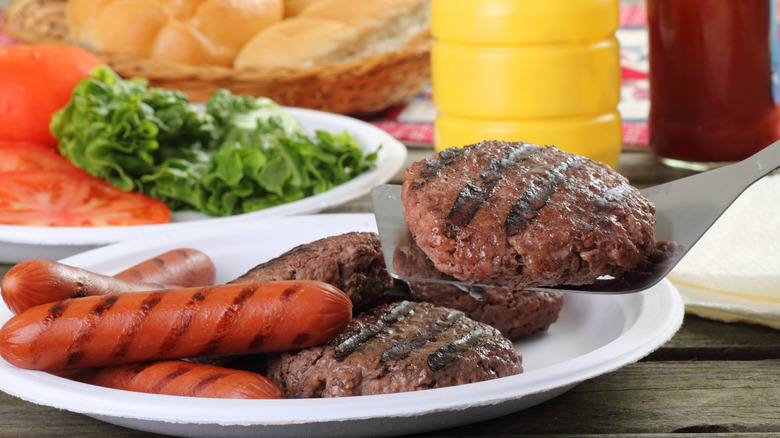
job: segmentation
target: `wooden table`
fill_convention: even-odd
[[[665,436],[732,437],[780,437],[780,332],[757,325],[721,323],[686,315],[682,328],[668,343],[641,361],[587,381],[558,397],[539,405],[517,413],[482,423],[420,435],[430,437],[588,436],[593,437],[619,436],[653,438]],[[29,437],[134,438],[158,436],[115,426],[77,414],[31,404],[0,392],[0,437]],[[649,154],[642,152],[626,152],[621,157],[618,170],[629,178],[633,185],[641,187],[681,177],[682,173],[658,165]],[[327,212],[370,212],[370,201],[364,197]],[[408,161],[418,160],[430,154],[431,150],[411,148]],[[0,276],[7,271],[9,265],[0,265]]]

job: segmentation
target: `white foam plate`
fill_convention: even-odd
[[[74,382],[45,373],[16,368],[0,360],[0,390],[31,402],[84,414],[111,423],[135,429],[178,436],[199,437],[273,437],[281,436],[354,437],[387,436],[416,433],[482,421],[524,409],[557,396],[583,381],[614,370],[638,360],[662,345],[678,330],[683,318],[683,306],[678,293],[667,280],[646,291],[629,295],[568,295],[558,321],[544,334],[535,335],[514,345],[524,356],[524,374],[494,380],[446,388],[394,394],[333,399],[271,400],[222,400],[154,395],[121,391]],[[163,233],[153,238],[109,245],[62,260],[66,264],[82,267],[106,274],[114,274],[133,264],[174,248],[192,247],[209,254],[217,266],[218,281],[225,282],[299,244],[350,231],[376,231],[373,215],[367,214],[321,214],[283,218],[253,219],[230,225]],[[0,322],[5,322],[12,314],[4,307],[0,312]]]
[[[339,133],[346,130],[354,136],[366,152],[373,152],[381,145],[376,163],[376,167],[340,185],[320,194],[296,201],[258,211],[227,217],[216,218],[193,212],[174,213],[170,223],[156,225],[93,227],[43,227],[0,225],[0,263],[13,263],[32,258],[58,259],[100,246],[145,236],[154,233],[165,232],[203,225],[227,227],[238,221],[263,217],[274,217],[313,213],[353,200],[368,193],[373,186],[387,182],[402,169],[406,161],[407,151],[405,146],[386,132],[370,124],[350,117],[307,109],[283,108],[297,119],[310,134],[317,130]]]

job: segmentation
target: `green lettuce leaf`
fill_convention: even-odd
[[[249,212],[282,204],[323,192],[375,166],[377,152],[366,154],[349,132],[333,133],[319,131],[313,136],[308,135],[298,121],[269,98],[234,95],[226,90],[217,91],[204,106],[193,105],[182,92],[149,86],[146,80],[136,78],[125,80],[106,67],[100,67],[78,84],[68,105],[53,116],[51,130],[59,141],[61,153],[90,174],[100,177],[125,190],[136,190],[161,200],[174,210],[195,210],[214,216],[225,216]]]

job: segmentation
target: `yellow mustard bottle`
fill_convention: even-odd
[[[621,119],[616,107],[620,99],[619,45],[615,35],[619,23],[618,0],[431,0],[431,28],[434,39],[431,55],[433,99],[437,114],[434,125],[434,146],[437,151],[454,146],[461,146],[487,140],[524,141],[557,147],[616,167],[622,143]]]

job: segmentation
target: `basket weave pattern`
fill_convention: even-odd
[[[192,101],[203,102],[219,89],[227,89],[236,94],[269,97],[281,105],[314,109],[343,114],[365,114],[380,111],[417,93],[430,82],[430,50],[432,39],[427,33],[413,38],[401,49],[380,54],[367,55],[342,63],[325,63],[303,68],[245,68],[239,69],[217,66],[195,66],[124,56],[110,53],[96,52],[97,56],[122,77],[146,77],[151,86],[178,89],[187,94]],[[6,33],[27,43],[68,44],[64,14],[66,0],[14,0],[5,11],[4,29]]]

